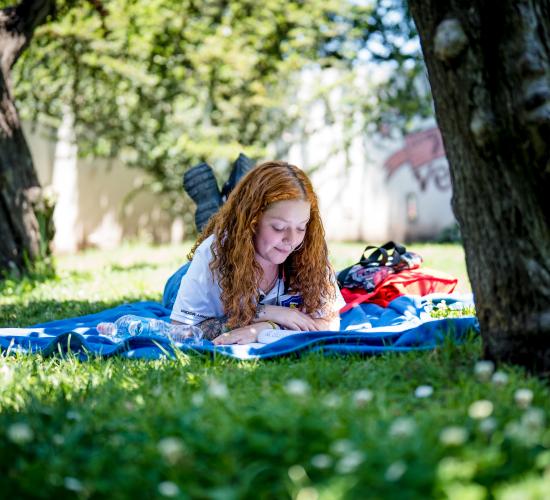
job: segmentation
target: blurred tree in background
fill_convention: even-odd
[[[152,174],[154,191],[176,195],[165,200],[166,205],[181,210],[181,178],[184,171],[198,161],[233,160],[242,149],[251,157],[263,157],[269,144],[302,115],[302,109],[287,107],[300,84],[300,71],[310,66],[339,68],[343,73],[352,71],[363,60],[389,61],[393,68],[388,83],[380,87],[377,107],[357,98],[355,103],[372,121],[376,119],[400,123],[419,112],[430,113],[429,96],[422,98],[412,81],[423,70],[418,45],[406,43],[417,34],[401,2],[370,2],[363,5],[338,1],[289,2],[282,0],[269,0],[261,5],[248,0],[198,2],[174,0],[141,1],[115,0],[103,3],[109,14],[102,20],[89,3],[75,8],[62,18],[39,28],[32,46],[18,67],[16,91],[24,117],[57,125],[66,104],[75,114],[78,144],[81,154],[91,153],[98,156],[115,156]],[[350,91],[349,98],[358,96]]]
[[[13,93],[12,69],[30,43],[36,27],[55,16],[56,4],[51,0],[25,0],[14,6],[0,9],[0,236],[0,271],[8,270],[16,273],[25,268],[30,268],[34,262],[47,260],[50,234],[51,207],[45,207],[40,185],[34,167],[32,157],[24,136]]]
[[[402,0],[357,1],[319,0],[301,1],[267,0],[261,5],[249,0],[222,1],[164,0],[139,1],[107,0],[100,2],[79,2],[36,30],[32,43],[14,69],[14,94],[23,118],[56,128],[67,109],[74,115],[79,154],[118,158],[149,173],[151,182],[147,187],[160,194],[158,203],[178,213],[185,211],[186,197],[181,196],[182,172],[202,159],[224,168],[241,150],[254,159],[267,156],[267,148],[298,120],[308,121],[300,106],[289,106],[300,86],[300,75],[309,68],[336,68],[340,73],[345,97],[342,110],[354,132],[366,130],[367,124],[381,122],[407,128],[412,116],[431,114],[431,98],[426,88],[416,83],[423,78],[424,68],[414,25]],[[359,66],[376,63],[386,66],[386,79],[374,90],[356,78]],[[311,99],[320,98],[331,89],[320,87]]]

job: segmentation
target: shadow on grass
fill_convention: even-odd
[[[53,300],[32,300],[23,304],[14,304],[0,305],[0,328],[11,327],[25,327],[42,323],[97,313],[104,310],[116,307],[122,304],[138,302],[135,297],[127,297],[114,301],[96,301],[92,302],[88,301],[68,300],[59,301]]]
[[[33,289],[40,285],[49,281],[57,281],[60,279],[55,270],[51,270],[51,272],[26,274],[21,276],[9,275],[0,275],[0,294],[4,295],[5,294],[9,295],[15,293],[20,294]]]

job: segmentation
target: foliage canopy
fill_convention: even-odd
[[[166,206],[182,211],[181,176],[188,167],[202,159],[223,168],[241,151],[256,159],[268,155],[267,147],[298,122],[307,123],[307,114],[295,98],[303,71],[313,68],[335,68],[346,77],[341,80],[345,94],[342,111],[348,115],[347,123],[364,128],[366,124],[381,121],[405,124],[412,115],[432,113],[428,95],[414,83],[424,72],[414,26],[401,0],[359,1],[317,0],[303,1],[267,0],[260,5],[250,0],[223,1],[163,0],[107,0],[102,2],[103,16],[93,3],[80,3],[69,10],[59,1],[59,18],[38,28],[32,43],[15,69],[16,95],[24,117],[56,127],[65,109],[73,111],[80,153],[108,157],[117,156],[130,165],[137,166],[152,175],[151,189],[164,195]],[[377,90],[367,89],[356,73],[359,66],[376,62],[388,63],[389,75]],[[324,98],[331,88],[320,88],[310,99]]]

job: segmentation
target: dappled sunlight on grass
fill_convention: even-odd
[[[247,361],[177,352],[175,358],[150,361],[91,357],[84,363],[71,353],[49,357],[16,353],[0,355],[0,465],[6,473],[0,479],[0,488],[22,498],[38,488],[45,497],[72,495],[106,497],[116,490],[121,498],[170,496],[242,498],[364,498],[365,492],[376,498],[441,498],[473,494],[482,499],[498,492],[536,497],[550,474],[550,391],[547,385],[516,368],[479,361],[482,350],[480,337],[468,336],[462,345],[449,341],[431,351],[363,357],[354,355],[344,357],[313,352],[276,359]],[[157,247],[136,245],[112,251],[94,251],[59,259],[57,276],[35,281],[24,280],[4,282],[0,299],[1,325],[18,326],[92,313],[126,302],[160,299],[166,278],[185,262],[188,245]],[[426,265],[457,275],[464,272],[462,248],[450,245],[421,245],[410,247],[424,256]],[[331,254],[337,270],[357,261],[364,246],[360,244],[330,244]],[[451,315],[450,309],[438,303],[434,314]]]
[[[251,497],[252,492],[287,497],[290,478],[291,489],[309,487],[318,492],[331,490],[340,480],[347,484],[344,495],[358,498],[367,490],[385,498],[405,492],[412,498],[436,497],[457,487],[507,488],[524,483],[525,473],[531,471],[535,490],[541,487],[537,463],[542,463],[550,443],[546,419],[550,408],[548,388],[541,382],[525,376],[521,370],[501,367],[507,378],[498,382],[475,365],[480,353],[480,339],[473,339],[461,347],[451,343],[428,352],[367,357],[328,357],[318,353],[266,362],[245,363],[227,359],[186,356],[174,360],[132,361],[116,358],[81,362],[69,354],[65,358],[18,355],[0,360],[0,423],[6,431],[0,434],[0,444],[9,456],[24,453],[30,460],[1,464],[9,470],[12,488],[31,473],[32,464],[38,465],[47,478],[42,487],[46,495],[60,491],[55,476],[78,478],[83,488],[98,495],[105,484],[129,495],[153,495],[160,477],[197,496],[230,483],[236,497]],[[518,403],[518,391],[531,392],[529,403]],[[250,477],[241,474],[251,463],[255,465]]]
[[[159,267],[163,267],[173,265],[177,266],[181,265],[187,261],[186,257],[193,243],[190,241],[179,244],[169,245],[160,245],[156,246],[139,243],[132,244],[127,243],[112,249],[101,250],[97,249],[91,249],[71,255],[58,256],[57,261],[60,269],[95,270],[102,266],[107,266],[112,265],[127,268],[141,263],[145,263]]]

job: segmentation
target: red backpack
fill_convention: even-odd
[[[452,293],[457,285],[458,279],[443,272],[426,268],[418,269],[422,261],[421,255],[411,252],[407,252],[405,247],[390,241],[380,247],[367,246],[359,262],[339,272],[337,278],[343,296],[347,304],[339,311],[342,313],[361,303],[367,302],[376,304],[382,307],[387,307],[390,302],[397,297],[405,294],[421,296],[432,293]],[[375,249],[369,256],[365,258],[365,251]]]

